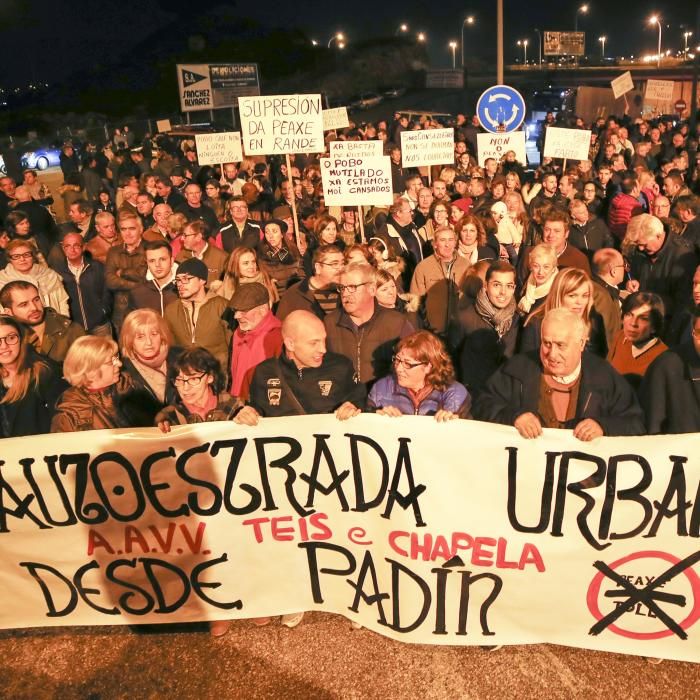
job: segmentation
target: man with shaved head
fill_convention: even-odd
[[[353,364],[346,356],[326,351],[326,330],[322,321],[313,313],[303,310],[295,310],[287,316],[282,325],[283,350],[281,356],[269,358],[257,366],[252,379],[250,390],[250,404],[260,414],[267,417],[275,417],[334,412],[339,419],[344,420],[360,413],[365,404],[366,392],[363,384],[353,382]]]

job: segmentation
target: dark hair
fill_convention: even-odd
[[[169,367],[168,372],[168,379],[172,384],[180,372],[201,373],[209,374],[213,377],[212,390],[214,394],[218,396],[224,389],[225,385],[225,376],[222,370],[219,360],[208,350],[200,346],[193,345],[185,348],[181,353],[179,353]]]
[[[494,260],[486,271],[485,280],[488,284],[493,274],[498,273],[511,273],[516,277],[516,270],[514,266],[507,261],[503,260]]]
[[[643,306],[648,305],[650,309],[649,317],[652,330],[652,335],[656,337],[660,336],[663,331],[665,311],[664,301],[656,294],[648,292],[637,292],[629,295],[622,303],[621,307],[623,316]]]
[[[339,247],[333,244],[322,244],[315,249],[313,253],[312,261],[313,267],[329,254],[337,253],[342,255],[344,251],[341,251]]]
[[[570,217],[567,211],[554,206],[550,211],[546,212],[543,217],[543,224],[550,222],[563,222],[567,231],[570,227]]]
[[[6,231],[10,238],[14,238],[17,237],[16,228],[17,224],[25,220],[29,220],[29,216],[22,210],[17,210],[15,211],[11,211],[6,217],[4,221],[4,226]],[[31,236],[31,227],[29,235]]]
[[[12,304],[12,292],[16,290],[26,290],[31,288],[35,289],[38,295],[38,289],[37,285],[25,280],[14,280],[4,285],[0,291],[0,305],[4,308],[11,308]]]
[[[172,258],[172,249],[170,244],[165,239],[159,240],[155,240],[151,240],[143,241],[143,245],[144,251],[148,251],[157,250],[163,248],[167,249]]]

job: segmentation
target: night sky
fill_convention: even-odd
[[[2,0],[0,7],[0,57],[4,84],[13,87],[40,80],[53,83],[63,81],[75,71],[99,63],[107,63],[129,52],[152,33],[165,27],[172,21],[186,22],[194,6],[200,11],[222,4],[216,0],[121,0],[117,2],[93,0]],[[430,59],[435,68],[451,66],[451,55],[447,45],[450,38],[459,41],[461,22],[469,14],[474,15],[476,24],[465,28],[465,50],[486,57],[495,56],[495,0],[425,2],[421,0],[384,0],[374,3],[347,2],[333,6],[326,0],[299,0],[295,2],[267,1],[230,3],[226,6],[240,8],[240,16],[251,18],[268,27],[301,28],[308,36],[325,44],[335,31],[344,30],[351,42],[374,37],[392,35],[403,21],[409,25],[412,33],[423,31],[427,34]],[[657,10],[663,15],[663,48],[682,49],[684,28],[694,30],[697,3],[665,0],[665,5],[642,1],[638,3],[620,2],[592,2],[588,15],[579,15],[579,29],[587,31],[587,52],[598,55],[600,50],[599,35],[607,34],[606,55],[624,55],[656,52],[657,29],[645,26],[644,19]],[[528,58],[536,58],[538,47],[536,27],[545,30],[573,30],[575,10],[582,3],[563,3],[505,0],[505,41],[506,61],[511,62],[522,55],[515,43],[517,39],[529,39]]]

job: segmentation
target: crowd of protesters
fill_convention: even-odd
[[[536,438],[544,428],[568,428],[584,442],[603,435],[700,432],[700,203],[697,178],[698,136],[663,120],[598,119],[592,128],[589,160],[560,162],[547,159],[533,172],[512,153],[476,165],[476,123],[459,114],[456,121],[454,162],[439,168],[403,168],[399,143],[402,130],[440,127],[426,119],[414,124],[399,113],[393,119],[328,133],[328,139],[381,140],[391,159],[394,201],[390,207],[326,207],[318,155],[292,155],[290,173],[281,157],[253,158],[219,167],[199,166],[193,141],[147,138],[137,146],[127,129],[105,146],[65,144],[61,158],[67,222],[57,223],[52,213],[53,195],[31,170],[0,180],[0,433],[3,437],[104,428],[159,426],[163,432],[178,424],[225,420],[254,426],[260,418],[330,412],[343,421],[365,411],[393,417],[408,414],[432,416],[438,421],[475,419],[511,425],[525,438]],[[302,616],[289,615],[282,620],[292,627]],[[213,623],[212,632],[224,633],[227,623]]]

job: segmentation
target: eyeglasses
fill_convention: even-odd
[[[8,347],[17,345],[19,341],[19,335],[16,333],[12,333],[0,338],[0,346],[2,346],[3,341]]]
[[[342,294],[347,292],[349,294],[355,294],[360,287],[370,283],[368,282],[364,282],[357,284],[343,285],[341,284],[337,285],[338,291]]]
[[[114,355],[104,362],[103,365],[116,365],[120,362],[120,358],[118,354],[114,354]]]
[[[184,233],[182,234],[182,238],[186,238],[199,236],[200,234],[197,232],[193,232],[195,233]]]
[[[33,257],[33,253],[31,252],[27,252],[25,253],[20,253],[10,254],[9,256],[10,260],[16,261],[22,259],[28,259]]]
[[[178,276],[180,277],[176,277],[175,282],[177,286],[181,286],[189,284],[196,277],[192,276]]]
[[[171,382],[177,387],[182,387],[187,386],[198,387],[201,383],[203,379],[206,375],[206,372],[196,376],[186,377],[182,377],[178,376]]]
[[[412,362],[398,356],[397,354],[392,357],[393,364],[398,367],[399,366],[403,366],[405,369],[410,370],[415,368],[419,366],[427,364],[426,362]]]
[[[628,271],[630,270],[630,266],[628,262],[624,261],[622,264],[614,265],[613,264],[612,269],[616,269],[621,267]]]
[[[320,262],[321,265],[327,266],[336,269],[342,268],[344,265],[344,261],[335,261],[330,263],[324,262]]]

